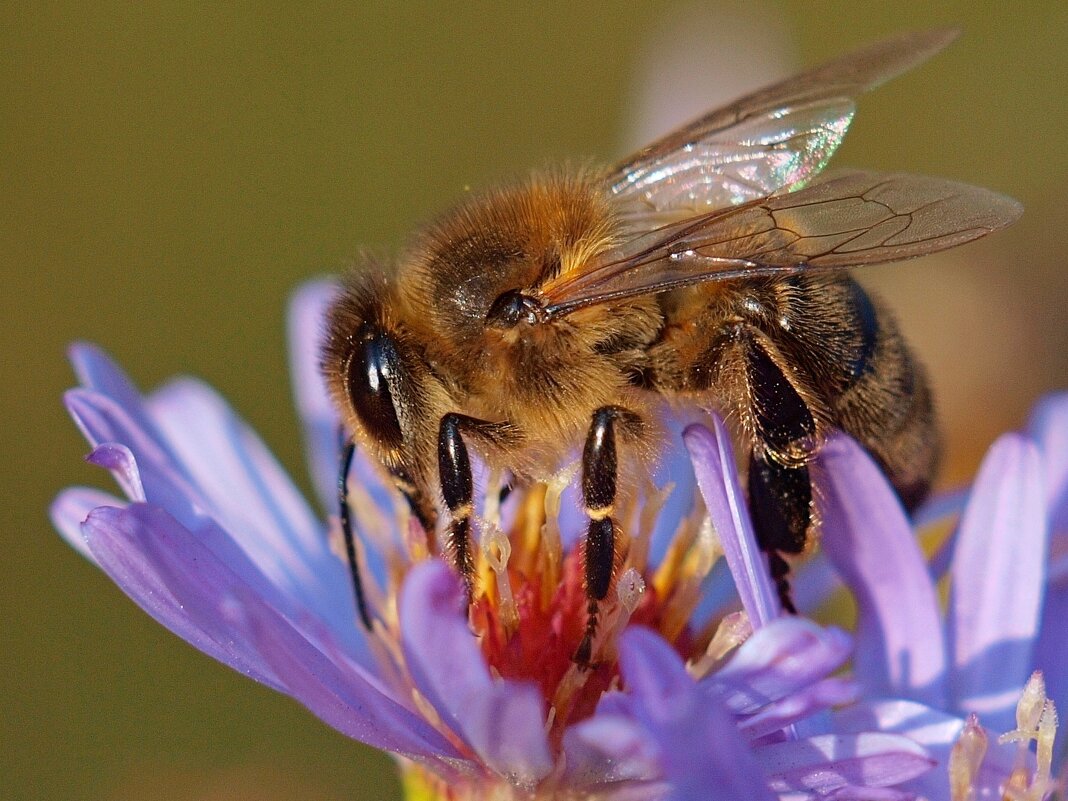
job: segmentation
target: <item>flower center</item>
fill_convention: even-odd
[[[655,629],[700,675],[743,638],[718,629],[719,619],[696,625],[692,617],[702,593],[702,584],[723,551],[698,495],[691,513],[674,522],[659,518],[674,485],[658,489],[649,481],[616,504],[616,565],[607,596],[597,604],[597,623],[589,664],[579,665],[574,658],[586,632],[590,605],[585,592],[582,537],[564,538],[560,528],[562,496],[576,474],[575,466],[547,481],[516,490],[502,506],[497,493],[489,490],[475,516],[480,545],[474,554],[476,577],[469,621],[491,673],[505,679],[532,682],[544,697],[550,746],[557,751],[566,728],[592,715],[604,693],[618,686],[617,638],[630,623]],[[400,586],[411,564],[429,557],[426,534],[398,499],[394,499],[398,525],[389,525],[384,506],[374,501],[369,488],[352,481],[349,501],[367,541],[357,544],[362,565],[375,553],[384,561],[382,585],[368,573],[364,589],[378,614],[371,646],[398,681],[406,682],[397,605]],[[346,558],[339,528],[334,527],[334,549],[340,559]],[[658,539],[667,539],[650,559],[654,529],[659,528]],[[572,525],[582,528],[584,521],[572,514]],[[496,488],[500,482],[491,477],[486,486]]]
[[[672,487],[658,490],[651,486],[620,508],[616,574],[607,597],[597,605],[598,622],[591,666],[578,665],[573,659],[586,630],[588,606],[584,585],[581,543],[565,553],[558,524],[561,495],[571,475],[564,474],[546,485],[536,485],[514,501],[508,514],[491,504],[483,518],[478,588],[470,619],[490,669],[503,678],[531,681],[539,687],[548,705],[550,742],[556,747],[565,728],[593,714],[601,695],[618,683],[616,638],[630,622],[658,630],[686,658],[697,655],[710,638],[712,632],[694,631],[689,621],[700,594],[700,585],[720,554],[719,545],[701,509],[678,522],[665,556],[654,569],[649,562],[650,542],[660,511]]]

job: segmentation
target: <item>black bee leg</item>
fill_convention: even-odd
[[[349,507],[347,481],[355,452],[355,442],[348,438],[343,445],[341,452],[338,482],[339,515],[354,591],[357,609],[362,623],[369,632],[373,628],[364,593],[356,551],[351,515]]]
[[[770,571],[784,609],[796,615],[787,578],[789,567],[782,554],[798,554],[804,549],[811,523],[812,486],[805,456],[812,447],[816,433],[815,418],[807,403],[772,356],[767,346],[751,331],[742,336],[751,404],[748,412],[756,435],[749,470],[749,495],[756,537],[759,545],[768,555]]]
[[[766,460],[754,454],[749,464],[749,485],[750,503],[757,540],[762,550],[767,553],[771,575],[784,610],[791,614],[798,613],[791,597],[788,579],[789,566],[782,554],[798,554],[804,549],[811,520],[810,512],[812,492],[808,466],[785,467],[772,460]]]
[[[469,605],[473,597],[475,570],[471,544],[471,520],[473,513],[473,485],[472,472],[467,450],[462,435],[462,429],[480,423],[462,415],[450,413],[442,417],[439,430],[438,447],[439,470],[442,494],[451,518],[447,528],[445,550],[462,579]]]
[[[447,527],[444,551],[462,578],[469,605],[474,598],[475,566],[472,549],[472,519],[474,512],[473,483],[471,466],[463,435],[472,435],[484,442],[501,446],[519,441],[516,430],[507,422],[489,422],[450,412],[441,418],[438,439],[438,461],[441,492],[451,519]]]
[[[616,496],[617,468],[616,423],[622,413],[629,414],[616,407],[603,407],[594,413],[583,451],[582,464],[582,489],[584,506],[589,519],[584,555],[585,589],[587,600],[587,620],[585,633],[572,659],[581,666],[589,666],[592,655],[593,639],[597,631],[599,604],[607,595],[612,582],[615,565],[615,530],[612,517]]]

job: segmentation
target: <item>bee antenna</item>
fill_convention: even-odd
[[[354,439],[345,435],[344,431],[339,428],[342,441],[338,482],[339,515],[354,591],[357,609],[361,622],[367,631],[372,631],[373,627],[365,596],[358,562],[351,516],[348,500],[348,475],[351,469],[356,447]]]

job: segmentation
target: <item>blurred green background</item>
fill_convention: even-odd
[[[785,3],[419,4],[273,4],[196,7],[191,4],[5,4],[0,12],[0,133],[3,356],[8,385],[0,395],[5,476],[3,536],[0,797],[66,799],[387,799],[399,793],[389,760],[340,736],[295,705],[203,657],[148,619],[53,533],[44,511],[58,488],[74,483],[104,483],[104,476],[80,462],[86,447],[63,412],[59,395],[72,383],[63,348],[78,337],[107,347],[145,388],[179,371],[200,374],[231,399],[306,486],[284,355],[283,309],[291,289],[306,277],[338,270],[363,245],[395,248],[407,231],[472,187],[554,160],[617,157],[676,114],[689,117],[711,99],[903,29],[961,23],[966,36],[939,59],[867,97],[837,163],[939,174],[996,188],[1024,201],[1027,215],[1014,229],[952,254],[873,273],[935,377],[950,440],[946,481],[967,477],[996,432],[1020,424],[1036,394],[1066,381],[1068,120],[1068,4],[1057,2],[856,3],[843,1]]]

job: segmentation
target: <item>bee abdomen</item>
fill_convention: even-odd
[[[850,297],[856,321],[859,345],[850,365],[850,373],[851,383],[855,384],[871,371],[872,362],[875,357],[879,338],[879,322],[875,307],[867,292],[855,281],[849,280]]]
[[[906,344],[893,317],[877,298],[872,298],[855,281],[850,281],[851,304],[855,315],[857,344],[844,388],[832,402],[840,427],[860,441],[879,462],[907,508],[914,508],[926,497],[937,463],[939,444],[931,394],[926,373]]]

